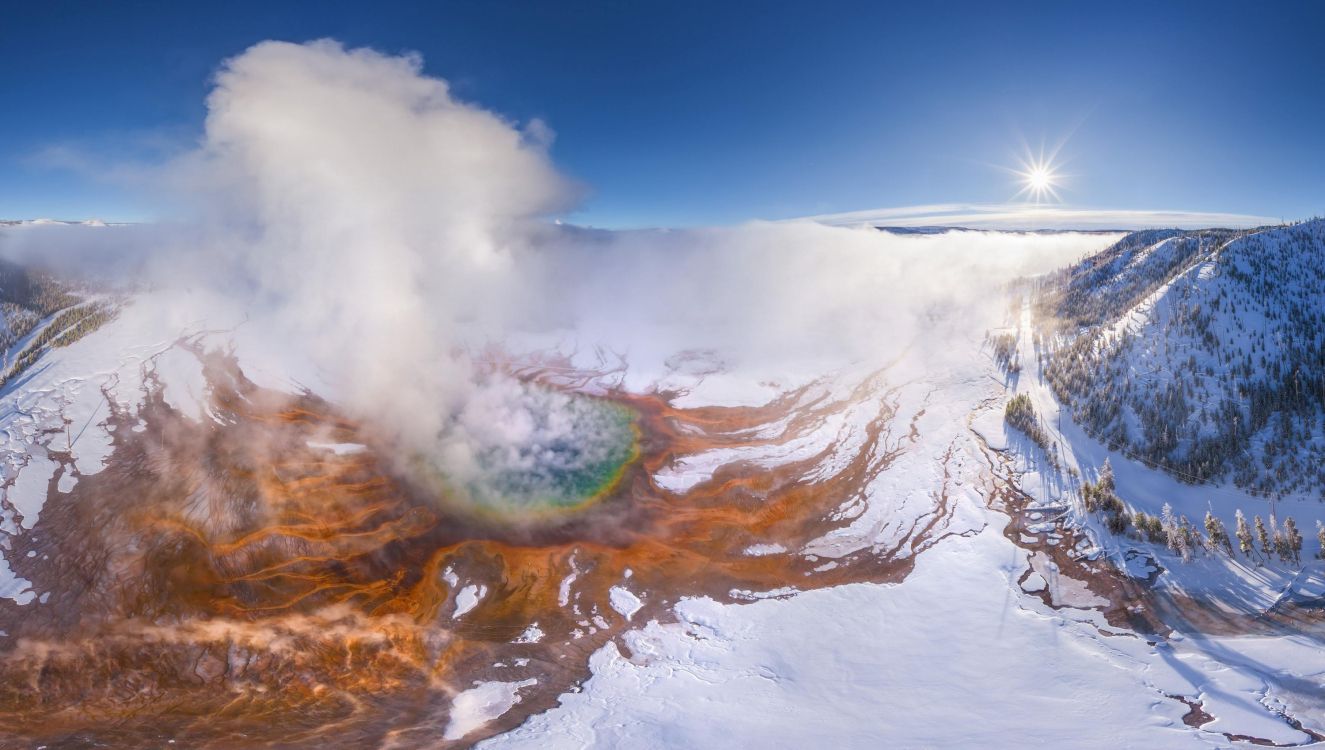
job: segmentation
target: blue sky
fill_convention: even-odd
[[[915,3],[570,3],[256,3],[8,3],[0,43],[0,217],[149,219],[154,208],[115,178],[114,163],[160,159],[197,142],[211,75],[222,60],[263,39],[337,38],[347,45],[422,53],[426,73],[451,80],[457,95],[520,121],[541,117],[557,135],[551,153],[560,168],[591,189],[574,221],[601,226],[717,224],[917,205],[1005,203],[1020,189],[1008,172],[1025,152],[1061,143],[1062,200],[1077,207],[1225,212],[1300,219],[1325,212],[1325,3]]]

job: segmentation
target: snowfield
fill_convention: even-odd
[[[944,465],[953,470],[954,528],[960,532],[919,553],[914,572],[898,585],[857,584],[734,605],[692,598],[676,607],[677,623],[651,622],[592,657],[594,675],[580,692],[563,696],[559,707],[479,746],[484,748],[679,747],[745,746],[926,747],[1229,747],[1228,733],[1294,745],[1312,740],[1279,715],[1286,708],[1313,731],[1325,731],[1325,678],[1319,640],[1313,637],[1207,637],[1182,632],[1167,640],[1114,629],[1090,609],[1101,601],[1047,567],[1018,586],[1036,557],[999,533],[1009,519],[984,503],[991,485],[975,431],[989,436],[989,448],[1004,451],[1017,436],[1008,436],[1001,419],[1004,391],[987,356],[975,356],[960,369],[925,385],[918,441],[864,494],[861,519],[843,539],[826,539],[805,552],[831,558],[832,551],[890,542],[890,527],[919,523],[928,505],[915,499],[942,491]],[[1178,699],[1197,701],[1216,719],[1197,731],[1182,721],[1189,708]],[[1030,593],[1047,588],[1064,608],[1052,609]],[[1133,485],[1134,475],[1117,462],[1120,492]],[[1272,599],[1278,578],[1255,584]],[[1044,490],[1043,506],[1060,501],[1062,494]],[[899,408],[897,420],[908,421],[918,409]],[[1018,480],[1034,486],[1036,475],[1027,471]],[[970,431],[963,417],[977,413]]]
[[[1245,732],[1283,743],[1307,740],[1260,704],[1266,684],[1240,660],[1228,666],[1210,655],[1225,650],[1224,644],[1151,644],[1131,634],[1111,634],[1090,621],[1089,612],[1059,613],[1015,592],[1015,579],[1025,567],[1025,554],[990,528],[973,537],[949,539],[921,556],[911,577],[897,586],[852,585],[741,605],[721,605],[707,599],[688,600],[677,608],[678,624],[651,624],[627,636],[628,657],[614,644],[593,656],[594,675],[582,692],[565,696],[559,709],[534,718],[515,731],[481,744],[482,748],[681,747],[738,746],[788,748],[815,746],[854,747],[1228,747],[1224,736],[1194,731],[1182,723],[1187,707],[1165,695],[1199,696],[1225,710],[1218,730]],[[1287,645],[1278,656],[1309,655],[1316,680],[1320,674],[1319,651],[1308,643]]]
[[[665,465],[654,479],[667,490],[686,491],[733,462],[768,468],[825,454],[820,470],[826,477],[861,449],[871,421],[887,413],[890,460],[835,513],[842,525],[794,552],[826,572],[847,556],[869,551],[914,560],[914,569],[899,583],[747,592],[745,604],[686,597],[665,618],[640,615],[652,597],[628,577],[610,590],[610,606],[634,628],[593,653],[584,685],[508,733],[482,741],[482,748],[827,747],[1230,747],[1246,736],[1283,745],[1307,743],[1325,730],[1325,654],[1318,626],[1295,633],[1214,634],[1177,626],[1172,636],[1144,635],[1110,625],[1097,609],[1105,602],[1034,547],[1061,532],[1057,519],[1086,533],[1079,555],[1102,557],[1167,591],[1210,596],[1230,612],[1256,614],[1286,600],[1319,602],[1325,591],[1322,563],[1252,565],[1211,554],[1185,564],[1161,547],[1112,535],[1081,507],[1078,478],[1095,476],[1107,456],[1114,468],[1119,495],[1130,507],[1157,514],[1166,502],[1196,521],[1209,508],[1232,526],[1233,509],[1263,508],[1267,503],[1230,486],[1189,486],[1098,444],[1061,408],[1040,369],[1029,305],[1021,306],[1011,323],[1024,370],[1014,378],[999,370],[978,327],[940,339],[893,343],[888,362],[842,362],[826,374],[709,363],[687,368],[638,346],[619,378],[627,388],[680,390],[683,404],[762,404],[775,394],[808,385],[800,403],[846,398],[873,372],[882,383],[791,440],[703,451]],[[231,348],[254,381],[287,390],[335,388],[241,319],[200,321],[161,315],[174,302],[145,293],[128,302],[117,319],[72,345],[45,355],[23,380],[0,392],[0,471],[5,483],[0,548],[32,529],[50,492],[68,492],[79,477],[97,473],[110,450],[107,409],[137,404],[147,378],[158,378],[171,405],[198,421],[210,419],[200,364],[180,341]],[[441,741],[460,741],[517,708],[536,681],[481,681],[457,688]],[[1052,441],[1055,461],[1003,422],[1003,406],[1013,394],[1028,394]],[[1015,541],[1004,535],[1011,512],[994,501],[995,488],[1010,485],[1030,497],[1034,524]],[[0,559],[0,594],[25,607],[49,606],[31,583],[13,576],[7,557]],[[459,588],[449,617],[459,621],[498,591],[468,582]],[[1304,532],[1325,518],[1325,505],[1312,501],[1290,506]],[[360,452],[358,443],[309,443],[337,457]],[[752,558],[789,552],[771,540],[747,547]],[[918,528],[943,529],[938,542],[910,545]],[[1129,262],[1154,262],[1166,249],[1159,240]],[[513,641],[537,644],[545,633],[534,623]],[[560,607],[572,607],[573,572],[561,585]],[[528,338],[530,342],[566,341],[567,331]],[[789,422],[764,427],[763,439],[792,428]],[[602,356],[584,347],[574,357]],[[1098,235],[1100,249],[1117,238]]]

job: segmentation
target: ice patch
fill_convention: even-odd
[[[310,449],[330,451],[338,456],[352,455],[367,451],[366,445],[355,443],[328,443],[312,441],[307,441],[306,444]]]
[[[35,592],[31,590],[31,582],[18,576],[13,572],[4,556],[0,554],[0,597],[11,599],[20,605],[25,605],[31,602],[35,596]]]
[[[522,634],[515,639],[514,643],[538,643],[544,637],[544,633],[536,623],[531,623]]]
[[[185,416],[198,420],[205,416],[204,402],[207,397],[207,385],[201,361],[193,353],[180,347],[172,347],[153,359],[156,374],[163,385],[163,397],[168,404]]]
[[[452,704],[450,718],[444,733],[444,739],[450,741],[458,740],[504,714],[520,701],[519,691],[523,688],[535,685],[537,681],[532,678],[517,682],[506,682],[494,681],[478,683],[476,686],[457,695]]]
[[[487,593],[487,586],[470,584],[461,589],[456,596],[456,609],[453,617],[458,619],[473,609]]]
[[[36,523],[46,500],[50,482],[58,466],[56,462],[46,456],[43,449],[34,449],[33,453],[29,454],[28,462],[21,470],[13,485],[6,490],[6,497],[22,516],[22,525],[24,529],[31,529]]]
[[[637,595],[622,586],[613,586],[609,592],[609,600],[612,608],[625,617],[628,621],[632,619],[633,615],[642,608],[643,603]]]

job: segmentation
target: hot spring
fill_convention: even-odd
[[[471,398],[443,436],[437,457],[424,460],[425,472],[441,484],[444,499],[476,514],[514,520],[534,519],[582,509],[601,499],[615,487],[626,469],[639,455],[639,431],[634,410],[611,399],[511,380],[488,382]]]

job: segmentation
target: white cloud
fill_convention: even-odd
[[[1158,210],[1120,210],[1025,204],[932,204],[906,207],[876,209],[808,217],[812,220],[831,225],[866,225],[900,227],[923,227],[934,226],[1005,230],[1130,230],[1152,228],[1252,227],[1280,223],[1280,218],[1238,214]]]

